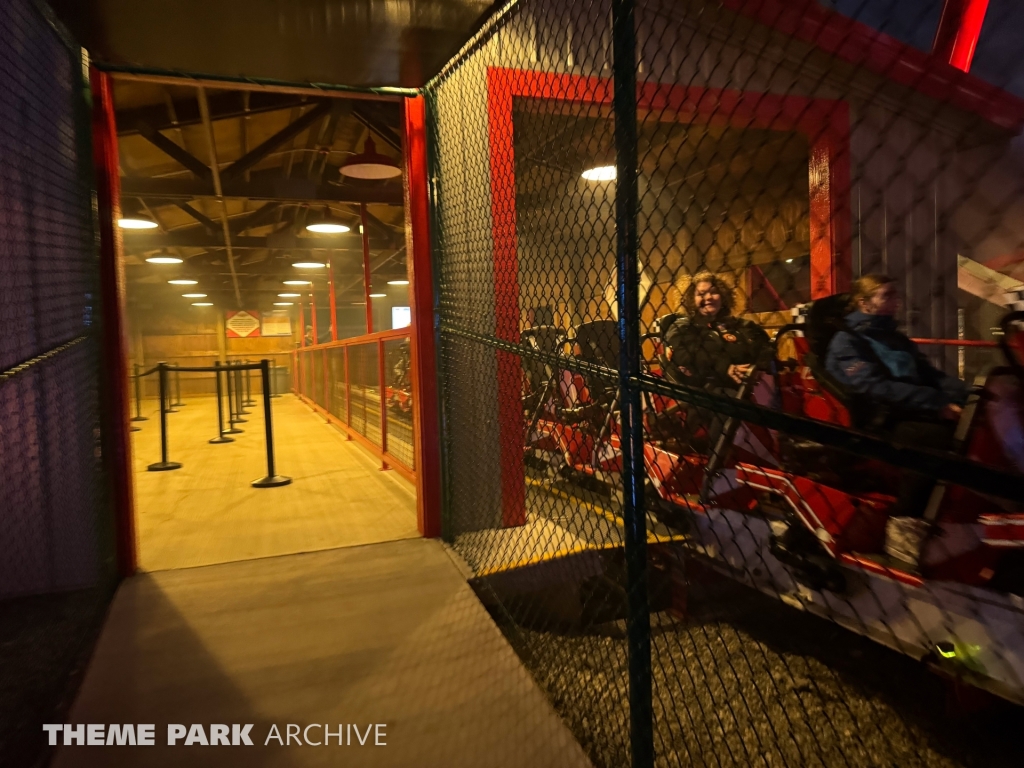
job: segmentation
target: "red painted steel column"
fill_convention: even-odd
[[[425,99],[419,96],[405,99],[405,208],[406,212],[408,292],[412,319],[410,331],[411,379],[413,402],[413,432],[417,493],[417,513],[419,530],[424,537],[436,537],[441,535],[441,482],[437,368],[436,364],[433,287],[429,221],[429,181],[427,164]]]
[[[488,74],[488,91],[489,159],[492,196],[493,278],[495,314],[495,336],[502,341],[517,345],[520,341],[520,323],[513,131],[513,96],[514,76],[492,70]],[[524,429],[521,399],[522,379],[521,358],[517,355],[500,350],[496,352],[499,444],[502,494],[502,522],[504,526],[524,525],[526,521],[524,450]]]
[[[120,256],[122,243],[116,222],[120,217],[119,160],[111,77],[92,68],[90,78],[93,103],[92,117],[93,157],[98,208],[102,336],[100,353],[101,357],[102,456],[111,480],[114,505],[117,569],[122,578],[131,575],[137,570],[131,447],[129,432],[130,403],[128,391],[127,350],[124,321],[126,316],[123,262]]]
[[[387,452],[387,431],[385,379],[386,371],[384,352],[384,340],[378,338],[378,370],[380,401],[380,417],[381,439],[382,463],[381,470],[387,470],[390,468],[386,460],[383,455]]]
[[[345,423],[351,430],[351,396],[350,385],[349,362],[349,345],[344,346],[344,366],[345,388]],[[352,440],[351,434],[346,430],[346,440]]]
[[[312,336],[312,343],[315,347],[319,343],[317,313],[315,299],[315,289],[311,280],[310,285],[310,300],[311,314]]]
[[[337,328],[337,322],[336,299],[333,275],[333,261],[328,259],[327,266],[327,270],[329,297],[330,323],[331,341],[337,341],[338,337]]]
[[[366,312],[366,318],[367,334],[374,333],[373,324],[372,301],[370,297],[371,287],[370,252],[366,204],[360,204],[360,212],[364,281],[364,293]]]
[[[932,53],[962,71],[969,72],[988,8],[989,0],[946,0],[933,43]]]

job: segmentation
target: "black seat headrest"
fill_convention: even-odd
[[[804,333],[810,350],[817,359],[822,362],[826,359],[830,342],[837,332],[846,329],[845,316],[849,314],[850,297],[849,293],[841,293],[815,300],[808,308],[804,329]]]
[[[614,320],[595,320],[578,325],[575,330],[574,337],[576,342],[579,346],[582,359],[601,364],[611,368],[619,368],[619,348],[618,323]]]

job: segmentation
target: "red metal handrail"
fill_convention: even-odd
[[[910,340],[921,345],[939,345],[944,346],[967,347],[997,348],[999,346],[997,342],[992,341],[974,340],[931,339],[921,338],[914,338]]]

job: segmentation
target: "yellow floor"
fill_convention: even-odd
[[[184,464],[180,470],[150,473],[146,467],[160,458],[159,425],[156,400],[143,403],[143,414],[149,417],[133,435],[137,537],[141,570],[149,571],[205,565],[389,541],[417,536],[414,487],[392,471],[379,471],[380,463],[290,394],[272,400],[277,472],[292,477],[292,484],[280,488],[254,489],[249,482],[266,474],[262,404],[254,408],[233,443],[213,446],[207,441],[216,435],[216,412],[213,398],[192,397],[178,412],[168,415],[169,459]]]

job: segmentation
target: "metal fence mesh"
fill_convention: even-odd
[[[112,522],[99,462],[98,347],[95,337],[97,266],[91,207],[89,117],[81,50],[68,44],[33,3],[14,0],[0,6],[0,34],[4,41],[0,62],[0,293],[0,663],[0,763],[12,765],[31,765],[42,743],[38,724],[60,717],[103,615],[114,577]]]
[[[1024,623],[1018,526],[1024,497],[1024,418],[1019,317],[1007,313],[1021,299],[1023,101],[1013,94],[1016,59],[985,54],[983,77],[947,64],[958,53],[927,53],[939,14],[895,4],[708,0],[569,3],[526,0],[505,7],[427,88],[439,293],[446,537],[471,568],[478,592],[596,765],[999,765],[1013,761],[1005,730],[1024,701]],[[1012,22],[1019,11],[993,2],[985,30]],[[983,689],[993,698],[985,718],[971,717]]]

